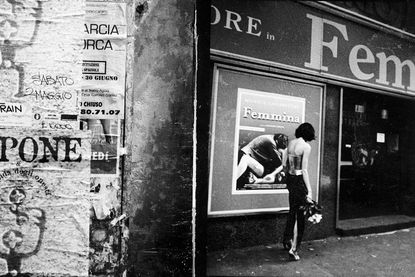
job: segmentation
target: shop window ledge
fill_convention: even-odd
[[[386,215],[382,216],[377,216],[373,217],[359,218],[343,220],[339,220],[337,226],[336,231],[339,235],[344,236],[351,236],[374,233],[380,233],[392,231],[406,228],[415,227],[415,217],[404,215]]]

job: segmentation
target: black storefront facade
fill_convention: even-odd
[[[312,142],[312,155],[309,167],[314,198],[324,207],[323,220],[319,225],[307,225],[305,239],[317,239],[337,234],[346,235],[386,231],[415,225],[415,126],[412,113],[415,107],[415,35],[327,3],[317,3],[286,1],[227,1],[217,0],[211,2],[210,51],[211,87],[209,119],[204,122],[209,130],[208,160],[205,167],[207,204],[206,243],[209,252],[218,249],[281,242],[288,206],[288,194],[283,176],[271,184],[248,184],[242,188],[236,186],[237,151],[251,139],[262,134],[284,133],[293,139],[295,128],[302,122],[311,122],[317,131],[317,140]]]

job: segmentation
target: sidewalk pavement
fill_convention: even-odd
[[[365,235],[352,237],[332,237],[321,240],[303,242],[299,254],[301,258],[299,261],[289,261],[287,251],[283,250],[281,244],[261,246],[208,253],[207,264],[207,276],[309,276],[313,277],[326,276],[408,276],[415,277],[415,227],[386,233]]]

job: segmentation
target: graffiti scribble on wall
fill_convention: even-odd
[[[2,133],[0,140],[0,276],[67,276],[88,276],[88,267],[91,273],[100,273],[110,275],[115,272],[120,259],[120,236],[121,225],[125,217],[121,217],[120,196],[121,190],[119,152],[123,127],[127,31],[125,3],[77,0],[0,0],[0,126]],[[88,52],[82,50],[82,39],[88,43]],[[97,185],[90,195],[90,182]],[[80,128],[80,119],[85,126]]]
[[[11,96],[18,97],[23,96],[23,91],[24,71],[23,66],[19,65],[15,60],[16,50],[31,45],[36,37],[39,24],[39,18],[41,14],[41,2],[34,0],[0,0],[0,76],[4,79],[10,80],[10,77],[14,77],[15,84],[12,91],[9,86],[1,86],[0,95],[11,97]]]
[[[36,208],[28,208],[23,205],[26,197],[26,194],[23,188],[13,188],[9,195],[10,207],[10,211],[15,217],[15,226],[2,234],[2,248],[8,250],[4,252],[0,252],[0,258],[5,259],[7,263],[8,273],[11,276],[16,276],[21,273],[21,269],[22,259],[27,258],[38,253],[41,245],[45,228],[45,224],[46,220],[45,213],[42,209]],[[37,234],[37,239],[32,240],[33,234]]]
[[[31,274],[61,276],[88,276],[89,224],[89,213],[88,209],[90,205],[89,182],[90,160],[83,157],[90,157],[90,142],[89,135],[83,132],[62,133],[58,135],[54,132],[25,129],[13,130],[3,129],[8,135],[10,144],[0,138],[0,147],[6,156],[0,159],[0,276],[25,276]],[[19,142],[26,142],[18,146]],[[75,137],[73,141],[69,136]]]

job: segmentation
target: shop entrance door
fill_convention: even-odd
[[[407,207],[408,203],[407,196],[415,193],[414,184],[409,180],[414,180],[414,157],[415,153],[414,142],[415,128],[411,113],[415,108],[415,101],[373,93],[349,89],[344,89],[342,98],[340,169],[339,182],[338,215],[339,220],[401,214],[407,213]]]

